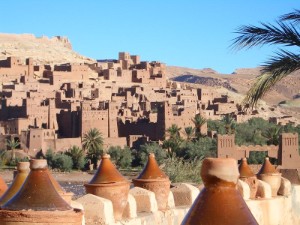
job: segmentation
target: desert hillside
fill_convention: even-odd
[[[167,66],[167,77],[173,80],[184,82],[197,83],[202,84],[208,86],[221,86],[233,91],[237,93],[244,94],[248,91],[254,81],[256,76],[260,75],[260,69],[256,68],[236,69],[233,74],[221,74],[211,69],[193,69],[171,66]],[[300,77],[300,72],[298,72],[288,76],[281,81],[263,98],[268,104],[272,105],[276,105],[283,101],[289,101],[295,99],[299,97]]]
[[[42,62],[44,63],[53,64],[66,63],[68,62],[81,63],[85,62],[90,63],[95,62],[95,60],[89,58],[81,55],[77,53],[72,50],[72,46],[69,40],[65,37],[57,36],[50,38],[45,36],[41,37],[36,37],[31,34],[6,34],[0,33],[0,59],[5,59],[10,56],[14,56],[18,57],[23,60],[25,60],[25,58],[32,57],[36,63]]]

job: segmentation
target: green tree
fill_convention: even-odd
[[[236,127],[236,123],[233,117],[231,116],[233,115],[227,114],[224,117],[223,115],[222,121],[224,124],[226,132],[226,134],[234,134],[235,132]]]
[[[20,144],[20,142],[19,141],[14,139],[15,138],[11,138],[11,139],[6,141],[6,144],[8,148],[12,150],[12,156],[11,160],[14,161],[15,161],[16,157],[15,154],[15,150]]]
[[[195,133],[195,128],[194,128],[190,126],[189,127],[185,127],[184,130],[185,135],[187,139],[187,141],[190,141],[193,137],[194,131]]]
[[[169,127],[166,131],[166,132],[171,140],[172,139],[180,138],[180,134],[181,128],[176,125],[177,124],[172,124],[171,127]]]
[[[141,145],[139,150],[137,150],[136,159],[137,160],[139,165],[143,166],[146,164],[148,157],[149,153],[153,153],[155,154],[156,162],[157,160],[158,164],[162,164],[165,159],[167,158],[167,154],[165,150],[157,143],[155,142],[151,142],[153,143],[148,143],[144,145]]]
[[[251,48],[256,46],[271,45],[279,45],[292,48],[299,51],[300,43],[300,33],[299,29],[300,15],[300,10],[295,10],[295,11],[279,17],[275,24],[275,25],[268,23],[261,23],[260,26],[254,26],[250,25],[242,26],[235,31],[239,36],[233,39],[232,48],[239,50],[245,48]],[[278,82],[283,78],[295,71],[300,69],[300,55],[289,50],[279,49],[275,54],[275,55],[262,65],[261,75],[257,79],[248,92],[243,102],[250,107],[254,107],[259,99],[267,92]]]
[[[270,145],[279,145],[279,139],[282,128],[278,126],[276,127],[271,127],[265,131],[262,135],[267,139],[267,144]]]
[[[202,126],[206,124],[205,123],[208,121],[206,119],[199,114],[196,114],[194,118],[192,118],[192,122],[194,123],[195,128],[195,132],[196,138],[200,138],[202,136],[201,131]]]
[[[110,154],[112,161],[120,168],[127,168],[131,167],[132,160],[132,156],[130,148],[126,146],[123,149],[119,146],[111,146],[108,150],[108,154]]]
[[[102,135],[98,129],[94,128],[92,128],[85,134],[84,135],[82,143],[83,147],[84,150],[87,151],[87,159],[90,159],[91,161],[94,165],[95,166],[100,157],[103,153],[103,139]]]
[[[71,157],[73,162],[73,169],[75,169],[79,170],[83,168],[84,168],[85,162],[84,155],[85,155],[83,150],[77,146],[72,146],[65,154]]]
[[[169,139],[164,140],[163,144],[163,148],[167,149],[169,157],[170,156],[174,155],[172,154],[178,152],[181,144],[183,140],[182,139],[180,135],[180,130],[182,129],[175,124],[172,124],[166,131],[168,138]]]

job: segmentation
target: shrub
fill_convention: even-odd
[[[8,161],[6,154],[6,151],[4,150],[0,150],[0,167],[2,167],[6,165]]]
[[[131,166],[132,160],[132,156],[131,151],[126,145],[123,150],[120,146],[113,146],[108,149],[108,154],[110,154],[112,160],[118,167],[123,168],[128,168]]]
[[[157,160],[158,164],[162,164],[167,155],[166,150],[163,149],[159,144],[154,142],[155,143],[150,143],[143,145],[141,145],[139,150],[136,150],[135,158],[136,158],[135,164],[143,166],[146,164],[148,157],[149,153],[153,153],[155,154],[156,162]]]
[[[17,157],[13,160],[10,160],[8,164],[10,166],[17,166],[19,162],[29,162],[29,158],[27,157],[25,157],[21,158]]]
[[[164,161],[163,169],[165,172],[169,177],[172,182],[188,182],[199,183],[201,182],[200,171],[202,163],[202,160],[196,158],[192,160],[184,160],[183,158],[179,158],[174,156],[169,158]]]
[[[84,151],[80,148],[77,146],[72,146],[65,154],[71,157],[73,164],[73,169],[75,169],[79,170],[83,168],[84,168],[85,164]]]
[[[52,167],[53,169],[57,169],[61,171],[68,171],[68,172],[72,170],[73,166],[72,158],[69,156],[68,155],[59,153],[60,154],[55,154],[53,158]]]
[[[51,168],[53,168],[53,163],[55,155],[54,151],[52,149],[48,149],[46,152],[45,158],[46,158],[48,166]]]
[[[200,137],[200,138],[194,141],[195,142],[189,141],[187,141],[183,143],[180,150],[177,154],[177,156],[182,157],[186,159],[202,158],[207,157],[216,157],[217,153],[216,152],[217,147],[216,144],[216,140],[211,138],[205,137]]]

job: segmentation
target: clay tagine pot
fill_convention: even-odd
[[[239,166],[239,172],[240,174],[239,179],[245,182],[249,185],[250,189],[250,198],[253,199],[257,196],[256,195],[258,187],[258,183],[256,175],[253,173],[247,162],[247,160],[246,158],[242,158],[241,162]]]
[[[277,195],[277,193],[280,187],[281,183],[281,175],[271,163],[268,157],[266,157],[264,163],[261,168],[257,175],[258,179],[259,179],[267,183],[271,186],[272,193],[272,197],[278,196]]]
[[[19,162],[17,166],[17,172],[15,177],[10,187],[9,188],[3,195],[0,199],[0,205],[2,205],[6,203],[9,200],[19,191],[26,179],[30,171],[30,167],[29,169],[30,163],[28,162]]]
[[[72,198],[74,194],[73,192],[66,192],[56,180],[50,172],[48,169],[47,171],[49,175],[49,177],[52,183],[56,190],[65,201],[69,204],[71,204]]]
[[[167,205],[168,197],[170,190],[170,183],[171,183],[168,177],[159,167],[155,159],[155,155],[151,152],[148,157],[148,161],[146,165],[140,175],[135,179],[133,179],[133,183],[135,187],[138,187],[146,189],[155,193],[156,201],[157,199],[158,208],[159,210],[163,210],[167,209]]]
[[[75,210],[58,194],[49,177],[49,173],[47,167],[47,160],[30,160],[30,172],[19,192],[1,207],[0,214],[0,225],[22,225],[27,224],[38,225],[42,224],[57,225],[81,225],[82,223],[83,212],[80,210]]]
[[[6,183],[5,182],[1,176],[0,179],[0,197],[7,191],[8,187]]]
[[[98,169],[91,181],[87,184],[85,184],[86,193],[93,194],[100,197],[108,199],[112,202],[113,206],[115,220],[121,220],[123,212],[127,204],[128,199],[128,195],[130,187],[130,182],[122,176],[112,163],[110,159],[110,155],[104,154]]]
[[[239,174],[236,160],[232,159],[210,158],[206,158],[203,162],[201,170],[201,176],[205,186],[198,196],[182,222],[182,225],[213,225],[217,224],[228,225],[239,225],[243,224],[252,225],[258,225],[258,224],[238,190],[235,188],[239,177]]]

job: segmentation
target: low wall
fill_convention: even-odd
[[[153,192],[137,187],[130,189],[127,206],[123,214],[123,218],[119,221],[115,221],[113,215],[113,209],[111,201],[94,195],[88,194],[76,200],[75,204],[80,205],[84,211],[86,225],[98,224],[109,225],[153,225],[157,224],[162,225],[180,225],[185,216],[196,198],[200,192],[199,189],[189,184],[182,183],[174,186],[171,190],[168,200],[168,209],[164,211],[159,211],[157,207],[157,203]],[[259,181],[259,196],[255,199],[249,199],[250,193],[250,187],[244,182],[239,179],[238,188],[259,225],[285,225],[300,224],[300,185],[293,185],[286,179],[282,178],[281,186],[279,192],[279,196],[271,197],[271,187],[263,181]]]

